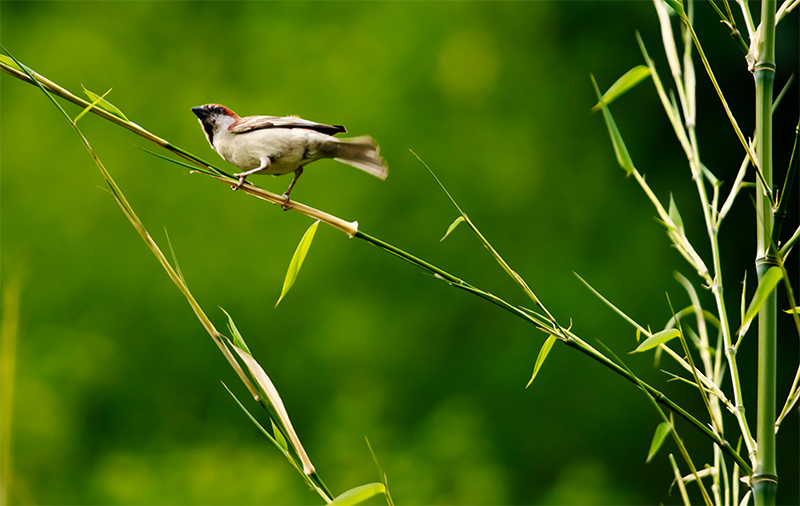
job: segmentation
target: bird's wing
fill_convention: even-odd
[[[310,121],[294,116],[281,117],[273,116],[251,116],[238,119],[227,128],[232,133],[242,133],[254,130],[268,128],[303,128],[317,131],[325,134],[332,135],[346,132],[345,126],[337,125],[328,125]]]

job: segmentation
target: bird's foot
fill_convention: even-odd
[[[286,211],[293,208],[292,207],[289,203],[290,199],[288,191],[287,193],[283,194],[282,196],[284,200],[284,204],[281,205],[281,208],[285,211]]]
[[[238,183],[230,188],[235,191],[242,187],[245,182],[246,178],[246,174],[234,174],[234,176],[239,178]]]

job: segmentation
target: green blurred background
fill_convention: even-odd
[[[672,276],[675,269],[698,281],[669,243],[646,198],[616,164],[601,117],[588,111],[595,100],[589,74],[604,88],[642,60],[634,35],[638,29],[668,82],[654,7],[647,2],[1,2],[1,42],[25,64],[78,94],[82,86],[107,96],[137,124],[226,169],[210,149],[189,107],[219,101],[241,114],[293,114],[375,136],[391,169],[385,183],[330,160],[310,165],[292,197],[359,224],[365,230],[513,302],[525,304],[525,298],[463,226],[442,243],[438,241],[457,214],[409,149],[429,164],[477,225],[559,319],[589,342],[604,341],[647,380],[702,414],[696,393],[652,368],[652,357],[626,356],[635,346],[634,331],[592,296],[572,275],[576,271],[642,324],[660,328],[670,315],[664,292],[680,307],[688,300]],[[524,389],[545,336],[494,306],[450,287],[367,244],[321,226],[295,288],[273,309],[292,253],[310,221],[137,150],[145,141],[90,114],[79,125],[163,249],[166,229],[192,292],[222,330],[226,308],[279,390],[320,476],[335,493],[379,479],[363,437],[368,436],[399,504],[671,504],[680,502],[667,460],[670,441],[652,464],[643,464],[658,417],[639,391],[578,353],[557,343],[534,385]],[[67,124],[37,89],[3,74],[1,92],[2,285],[18,279],[22,288],[12,436],[14,474],[10,502],[24,504],[319,504],[281,455],[262,437],[226,393],[220,380],[246,400],[245,390],[107,191],[99,173]],[[612,108],[635,161],[663,202],[673,196],[702,255],[708,251],[690,174],[648,80]],[[697,29],[745,133],[752,130],[752,80],[739,53],[707,5],[697,5]],[[732,180],[743,155],[705,76],[698,72],[701,152],[707,165],[723,180]],[[738,313],[739,283],[746,269],[752,291],[752,205],[744,195],[722,232],[731,313]],[[795,412],[780,433],[781,503],[798,503],[798,426]],[[778,87],[798,68],[797,12],[781,24],[778,38]],[[798,110],[796,83],[776,119],[778,179],[784,172]],[[797,337],[782,339],[781,392],[784,396],[797,363]],[[708,443],[684,424],[680,431],[701,463],[711,457]],[[753,381],[752,336],[739,357],[745,381]],[[280,194],[290,179],[257,177],[252,181]]]

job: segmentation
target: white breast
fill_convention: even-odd
[[[232,134],[224,131],[217,140],[215,148],[224,159],[243,170],[251,170],[260,166],[262,157],[266,156],[271,159],[271,166],[263,174],[278,175],[293,172],[299,167],[323,157],[317,148],[320,140],[317,136],[330,137],[305,129],[268,128],[255,130],[240,134]]]

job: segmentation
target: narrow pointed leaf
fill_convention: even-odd
[[[790,309],[786,310],[784,310],[785,313],[790,314],[796,314],[800,313],[800,306]]]
[[[632,353],[636,353],[643,352],[656,347],[661,344],[663,344],[680,335],[679,331],[676,329],[667,329],[662,331],[661,331],[654,334],[640,344]]]
[[[23,69],[17,61],[6,55],[0,55],[0,62],[18,71],[23,72],[25,71]],[[26,68],[28,71],[32,70]]]
[[[456,227],[461,223],[465,221],[464,216],[462,215],[458,217],[453,221],[453,222],[448,228],[445,234],[440,240],[440,242],[445,240]]]
[[[86,114],[93,108],[99,104],[99,103],[105,99],[103,98],[111,92],[110,88],[106,93],[101,96],[98,96],[91,104],[86,107],[74,118],[73,122],[76,123]]]
[[[103,98],[112,90],[107,91],[103,96],[98,95],[83,87],[84,93],[89,97],[91,101],[96,102],[98,107],[128,122],[130,122],[121,110]]]
[[[650,68],[644,65],[640,65],[633,68],[621,77],[603,94],[602,101],[609,104],[635,86],[644,79],[650,75]],[[602,108],[600,101],[592,108],[592,112],[596,112]]]
[[[747,279],[747,275],[746,271],[745,271],[742,283],[742,290],[740,300],[740,316],[743,322],[746,311],[746,297]]]
[[[317,228],[320,222],[318,220],[309,227],[303,236],[290,262],[285,278],[282,290],[279,298],[275,306],[277,307],[294,283],[299,273],[301,267],[312,242]]]
[[[557,338],[553,335],[550,335],[544,343],[541,348],[536,360],[532,376],[528,383],[525,388],[527,388],[531,385],[537,375],[549,352]]]
[[[781,268],[773,265],[766,273],[760,281],[752,300],[745,314],[740,330],[751,322],[759,312],[767,297],[781,280],[783,276]]]
[[[785,417],[791,414],[795,405],[800,399],[800,389],[796,388],[790,394],[787,399],[783,408],[776,421],[775,426],[775,432],[777,433]]]
[[[611,114],[606,104],[603,100],[600,94],[599,89],[593,76],[591,76],[596,95],[600,103],[603,113],[604,118],[616,156],[619,165],[629,174],[634,170],[634,166],[621,135]]]
[[[224,312],[228,319],[228,327],[233,337],[233,341],[234,345],[240,348],[245,351],[252,356],[252,354],[246,344],[243,338],[235,324],[232,318],[229,314],[224,308],[219,308]]]
[[[187,168],[191,171],[195,171],[200,172],[206,174],[216,174],[215,172],[207,170],[199,165],[195,165],[179,160],[174,159],[138,146],[134,146],[143,151],[150,154],[167,161],[183,167]]]
[[[233,398],[238,405],[251,421],[279,450],[283,451],[289,460],[296,466],[296,464],[284,446],[282,447],[276,440],[258,421],[247,409],[236,396],[227,386],[224,382],[222,382],[223,386]]]
[[[684,17],[685,13],[682,1],[678,0],[664,0],[666,4],[672,8],[679,16]]]
[[[181,281],[185,283],[185,280],[181,271],[177,257],[167,231],[166,226],[164,227],[165,234],[168,245],[173,262],[175,271]]]
[[[695,388],[698,386],[696,382],[692,381],[670,372],[665,370],[663,370],[664,373],[671,377],[672,378],[666,381],[670,381],[668,382],[676,381],[680,381],[689,385]]]
[[[384,474],[376,455],[369,441],[368,437],[365,436],[365,440],[368,448],[373,459],[373,461],[376,466],[377,471],[379,476],[382,478],[384,477]]]
[[[683,229],[683,224],[681,216],[674,201],[672,194],[670,194],[670,200],[668,214],[674,225],[679,229]]]
[[[720,181],[719,180],[705,165],[701,163],[701,167],[703,174],[708,181],[713,185],[711,186],[715,186],[719,185]]]
[[[284,436],[280,429],[278,428],[272,420],[270,420],[272,426],[274,438],[277,443],[284,451],[288,451],[288,445]]]
[[[666,421],[660,423],[657,427],[652,440],[646,461],[646,463],[649,463],[659,450],[668,434],[670,433],[672,427],[670,423]]]
[[[365,485],[359,486],[349,490],[336,497],[330,504],[338,506],[350,506],[358,504],[367,500],[376,495],[385,493],[385,486],[381,483],[371,483]]]
[[[367,437],[365,436],[366,443],[371,454],[374,462],[380,479],[385,488],[383,492],[385,496],[388,506],[395,506],[389,491],[388,480],[387,475],[383,471],[376,455]]]

